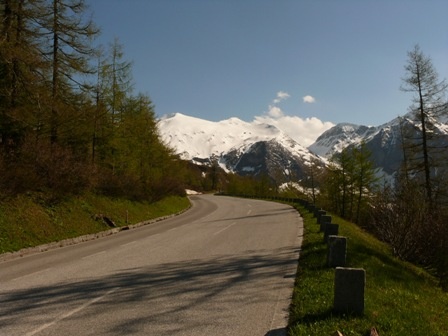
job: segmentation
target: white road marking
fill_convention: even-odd
[[[86,256],[82,258],[83,260],[86,259],[99,255],[106,253],[106,251],[102,251],[97,253],[96,253]]]
[[[236,224],[237,224],[237,222],[233,222],[233,223],[218,231],[213,234],[216,235],[226,230]]]
[[[15,278],[11,280],[13,282],[19,279],[22,279],[28,277],[33,276],[33,277],[39,274],[47,271],[52,268],[48,268],[38,271],[28,274]]]
[[[122,247],[123,247],[135,244],[136,243],[138,242],[136,241],[131,241],[131,242],[120,245]]]
[[[251,214],[252,210],[248,210],[247,215]]]
[[[115,287],[117,288],[112,289],[103,295],[87,302],[79,307],[60,316],[51,322],[47,323],[32,331],[26,334],[25,336],[32,336],[42,331],[71,316],[75,314],[93,304],[99,301],[108,295],[114,292],[119,289],[119,287]]]

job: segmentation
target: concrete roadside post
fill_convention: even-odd
[[[322,216],[326,215],[326,211],[321,209],[322,210],[318,210],[317,213],[317,224],[321,224],[321,220]]]
[[[331,235],[328,238],[327,264],[328,267],[345,267],[346,265],[347,237]]]
[[[338,267],[335,269],[334,292],[334,312],[340,313],[362,315],[364,312],[364,296],[366,280],[366,273],[364,269],[360,268],[348,268]]]
[[[339,232],[339,225],[337,224],[328,223],[326,224],[325,225],[324,238],[324,242],[326,243],[328,242],[328,238],[330,235],[334,235],[337,236]]]
[[[322,215],[320,221],[320,232],[325,232],[325,227],[326,225],[331,223],[332,219],[333,218],[329,215]]]
[[[309,206],[307,208],[309,212],[314,214],[315,209],[316,209],[315,205],[311,204],[309,204]]]

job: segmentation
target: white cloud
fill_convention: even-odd
[[[254,119],[254,123],[263,123],[273,125],[303,146],[307,147],[313,143],[323,132],[334,126],[334,124],[330,122],[324,122],[315,117],[303,119],[297,116],[288,116],[277,106],[280,102],[290,97],[290,95],[283,91],[279,91],[265,114],[261,116],[256,116]],[[302,100],[307,103],[315,103],[315,98],[309,95],[305,96]]]
[[[289,116],[280,111],[282,113],[274,117],[269,114],[255,117],[254,123],[264,123],[273,125],[288,135],[300,144],[307,147],[314,143],[318,136],[327,130],[334,126],[334,124],[330,122],[324,122],[315,117],[303,119],[297,116]]]
[[[272,105],[269,106],[269,111],[267,113],[268,116],[275,119],[280,118],[284,116],[283,112],[279,107]]]
[[[280,92],[277,92],[277,96],[273,101],[274,104],[277,104],[286,99],[290,97],[290,95],[286,92],[282,91],[278,91]]]
[[[303,102],[308,103],[314,103],[316,101],[315,98],[309,95],[307,95],[303,97]]]

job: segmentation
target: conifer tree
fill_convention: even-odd
[[[365,200],[366,196],[369,196],[378,180],[378,178],[376,175],[376,171],[371,160],[371,152],[367,149],[366,145],[363,141],[360,146],[353,148],[354,161],[354,175],[353,179],[354,183],[354,188],[357,193],[356,208],[355,219],[354,217],[356,223],[359,223],[362,210]]]
[[[0,0],[0,7],[0,35],[0,103],[1,107],[0,118],[0,144],[4,149],[13,144],[17,146],[19,141],[26,129],[37,129],[37,117],[34,109],[38,100],[40,82],[43,69],[42,60],[38,51],[36,27],[34,23],[39,16],[42,5],[42,0]]]
[[[330,207],[339,213],[341,217],[356,221],[359,221],[363,206],[367,197],[374,187],[377,181],[376,172],[370,159],[370,153],[363,142],[359,147],[351,146],[345,149],[340,153],[334,156],[326,170],[323,183],[323,193]]]
[[[41,37],[48,42],[43,44],[42,54],[50,65],[51,71],[49,78],[51,96],[50,133],[51,144],[57,142],[59,135],[59,129],[61,125],[74,121],[73,114],[68,115],[64,112],[69,110],[71,94],[81,91],[84,87],[81,76],[92,73],[89,62],[94,55],[95,50],[92,46],[92,39],[98,32],[91,19],[85,19],[86,8],[84,0],[50,0],[47,5],[44,17],[40,20],[41,30]]]
[[[409,158],[408,167],[412,173],[423,173],[424,185],[428,201],[431,205],[434,200],[434,189],[432,171],[437,159],[433,156],[434,148],[431,144],[433,137],[436,133],[434,126],[437,118],[442,114],[447,113],[446,108],[445,94],[448,86],[444,80],[440,81],[430,58],[423,53],[417,44],[412,51],[408,52],[408,61],[405,67],[406,74],[403,80],[402,90],[406,92],[410,92],[414,94],[410,109],[412,116],[418,127],[416,134],[421,134],[421,137],[415,137],[407,141]]]
[[[304,170],[305,177],[302,182],[303,187],[311,190],[311,196],[313,204],[317,203],[316,202],[317,194],[318,190],[323,174],[324,170],[324,166],[323,162],[318,159],[319,158],[313,156],[310,160],[309,164],[305,165]]]

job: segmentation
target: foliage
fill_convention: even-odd
[[[94,233],[110,229],[104,222],[95,219],[96,215],[102,214],[113,220],[117,226],[122,226],[150,220],[182,211],[189,206],[189,200],[185,197],[172,196],[156,202],[137,202],[124,199],[118,199],[92,194],[86,194],[74,197],[67,197],[55,204],[47,194],[41,193],[29,193],[8,200],[0,204],[0,253],[15,251],[24,248]]]
[[[359,147],[354,146],[346,148],[339,154],[334,156],[323,175],[322,192],[318,200],[324,207],[337,212],[341,217],[349,219],[359,223],[361,219],[365,217],[368,203],[371,194],[377,186],[378,179],[370,157],[371,154],[366,147],[363,142]]]
[[[371,217],[366,227],[379,238],[390,245],[394,254],[402,259],[421,265],[438,277],[443,288],[448,291],[448,261],[447,257],[448,225],[448,214],[444,208],[435,208],[428,200],[426,192],[416,180],[405,182],[398,180],[394,189],[386,188],[372,200]]]
[[[406,73],[402,89],[407,92],[412,92],[414,96],[410,110],[410,120],[402,118],[400,123],[401,141],[404,159],[400,170],[397,174],[394,186],[387,186],[372,200],[371,217],[367,227],[382,240],[388,243],[392,247],[394,254],[401,258],[423,266],[439,277],[441,286],[448,291],[448,259],[447,255],[448,227],[447,223],[448,217],[447,193],[446,158],[443,152],[444,139],[436,126],[441,117],[448,113],[445,95],[448,85],[443,81],[439,81],[437,73],[432,65],[431,59],[423,54],[419,47],[415,46],[414,50],[408,53],[408,62],[405,68]]]
[[[304,177],[300,184],[307,192],[308,190],[311,197],[312,203],[316,203],[317,196],[319,188],[322,184],[323,177],[325,170],[325,166],[322,161],[317,158],[313,156],[310,161],[308,165],[305,165],[304,170]]]
[[[408,61],[405,67],[405,76],[403,80],[402,90],[406,92],[410,92],[414,94],[410,108],[412,118],[415,124],[418,125],[418,130],[411,133],[411,137],[403,133],[404,137],[402,141],[406,159],[406,174],[411,175],[421,175],[426,193],[426,197],[431,206],[435,202],[434,195],[436,187],[433,174],[434,170],[444,165],[440,165],[440,152],[441,148],[432,140],[439,135],[435,126],[437,119],[443,115],[448,115],[447,103],[445,100],[445,96],[448,86],[445,80],[439,81],[437,73],[433,66],[430,58],[423,53],[417,44],[412,51],[408,52]]]
[[[184,195],[184,190],[180,172],[182,166],[169,148],[160,140],[152,102],[148,96],[140,94],[135,95],[132,90],[132,64],[124,59],[124,51],[118,40],[114,40],[107,52],[99,53],[98,48],[93,45],[93,38],[98,34],[98,30],[88,16],[84,0],[1,0],[0,5],[0,132],[0,197],[13,197],[29,192],[46,192],[56,200],[86,192],[95,192],[137,200],[156,201],[170,195]]]
[[[345,335],[367,335],[371,327],[376,327],[381,335],[444,335],[448,333],[448,324],[445,318],[448,312],[448,295],[435,286],[433,279],[423,270],[394,258],[385,244],[380,242],[351,223],[334,216],[334,221],[340,225],[340,235],[348,237],[347,267],[365,268],[366,272],[365,311],[362,316],[341,315],[333,313],[333,292],[334,270],[325,266],[327,249],[314,217],[302,208],[298,208],[304,220],[305,233],[300,255],[298,272],[290,312],[289,335],[332,335],[337,329]]]
[[[223,191],[228,194],[235,195],[241,195],[257,197],[264,197],[269,196],[275,194],[277,189],[273,180],[266,175],[259,176],[255,177],[251,176],[241,176],[234,174],[228,174],[226,183],[223,188]]]

